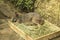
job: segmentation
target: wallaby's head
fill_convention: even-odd
[[[40,15],[40,14],[32,12],[31,13],[27,13],[24,15],[20,17],[20,21],[25,23],[26,21],[29,25],[29,22],[31,22],[35,24],[38,24],[43,25],[44,24],[44,20]]]

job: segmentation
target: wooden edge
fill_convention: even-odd
[[[32,38],[25,33],[20,29],[15,26],[12,22],[8,21],[8,24],[10,27],[11,28],[22,37],[26,40],[34,40]]]
[[[26,40],[34,40],[32,38],[25,33],[20,29],[15,26],[12,22],[8,21],[10,27],[17,33]],[[46,37],[47,36],[54,34],[60,31],[60,30],[59,30],[58,31],[50,33],[46,35],[36,38],[35,39],[35,40]],[[60,29],[60,28],[57,27],[58,29]],[[54,25],[53,23],[52,25]],[[50,24],[51,24],[51,23],[50,22]]]
[[[54,34],[60,32],[60,31],[58,31],[51,33],[40,37],[36,38],[35,39],[35,40],[46,37],[47,36],[49,36]]]
[[[53,32],[40,37],[36,38],[35,39],[35,40],[48,36],[54,34],[58,32],[60,32],[60,28],[53,24],[51,25],[54,25],[55,28],[58,28],[56,32]],[[49,21],[44,20],[47,22]],[[51,23],[50,22],[50,24],[51,24]]]

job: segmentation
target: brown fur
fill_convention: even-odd
[[[22,15],[20,19],[19,19],[21,23],[26,23],[30,24],[30,23],[43,25],[44,24],[44,20],[38,13],[34,13],[30,12],[32,13],[27,13],[24,15]]]

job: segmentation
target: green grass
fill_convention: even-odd
[[[32,37],[34,39],[42,36],[56,31],[57,30],[53,30],[48,27],[52,27],[47,23],[45,23],[45,24],[39,27],[35,26],[27,26],[23,24],[16,24],[17,27],[23,31],[28,35]]]

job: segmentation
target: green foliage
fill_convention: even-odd
[[[22,12],[33,12],[34,10],[34,6],[35,0],[11,0],[9,1],[17,7],[17,8],[21,9]]]

